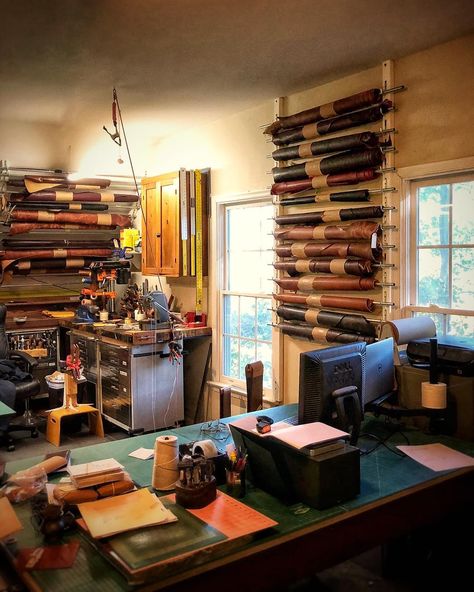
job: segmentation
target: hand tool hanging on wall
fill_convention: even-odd
[[[295,226],[289,229],[276,229],[273,234],[276,239],[281,240],[356,240],[373,239],[373,235],[377,236],[381,234],[381,227],[377,222],[367,221],[359,221],[344,225],[314,226]]]
[[[327,187],[349,185],[356,185],[361,182],[366,182],[377,178],[380,174],[373,169],[363,169],[365,170],[346,172],[315,177],[305,180],[299,180],[275,183],[271,187],[271,195],[279,195],[285,193],[294,193],[307,190]]]
[[[117,112],[118,110],[118,100],[116,90],[114,87],[113,91],[112,114],[112,121],[114,128],[114,133],[109,132],[105,125],[102,128],[119,147],[122,143],[121,138],[118,126]]]
[[[346,331],[342,331],[334,329],[329,329],[321,327],[313,327],[305,325],[299,325],[287,323],[279,323],[276,327],[281,330],[284,334],[306,338],[311,340],[327,342],[348,343],[361,342],[372,343],[376,340],[371,337],[357,335]]]
[[[334,328],[344,331],[348,331],[371,337],[376,337],[376,324],[370,322],[362,315],[339,313],[331,311],[306,308],[300,308],[293,306],[279,305],[275,313],[281,318],[287,320],[304,322],[312,326],[320,326]]]
[[[373,149],[357,152],[345,152],[338,154],[325,157],[321,159],[309,160],[303,163],[284,167],[274,167],[272,170],[273,177],[275,182],[282,182],[296,180],[305,180],[309,178],[363,169],[375,168],[383,163],[383,152],[378,148]]]
[[[364,259],[342,259],[334,258],[329,260],[307,259],[296,259],[284,261],[279,261],[272,263],[275,269],[286,271],[290,276],[295,276],[304,273],[329,273],[339,275],[371,276],[376,271],[370,260]]]
[[[334,295],[318,295],[314,294],[310,295],[283,293],[274,293],[273,298],[278,301],[290,304],[295,304],[306,305],[312,307],[329,307],[347,310],[355,310],[365,312],[373,312],[377,304],[373,300],[369,298]]]
[[[274,250],[279,257],[295,257],[299,259],[312,258],[323,258],[327,259],[336,258],[357,257],[374,261],[379,261],[382,257],[383,252],[380,243],[364,242],[358,242],[348,243],[342,242],[328,243],[306,242],[293,242],[293,244],[277,246]]]
[[[383,208],[380,206],[370,206],[366,207],[346,208],[311,212],[299,214],[291,214],[276,216],[275,221],[278,225],[297,224],[307,225],[328,223],[336,221],[365,220],[369,218],[379,218],[383,217]]]
[[[264,130],[264,133],[274,135],[278,130],[297,127],[310,123],[333,117],[337,115],[365,108],[380,102],[382,100],[383,94],[380,89],[370,89],[349,96],[287,116],[280,117]]]

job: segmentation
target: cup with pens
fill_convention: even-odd
[[[247,461],[247,454],[246,450],[240,447],[237,448],[233,445],[229,445],[226,449],[227,456],[226,471],[226,478],[227,492],[239,496],[237,497],[242,497],[246,494],[245,475],[245,469]]]

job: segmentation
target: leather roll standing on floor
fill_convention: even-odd
[[[311,242],[295,242],[288,244],[276,246],[275,253],[280,257],[294,257],[299,259],[310,258],[322,258],[326,259],[337,258],[357,257],[375,262],[380,260],[383,252],[379,241],[373,247],[371,241],[347,243],[340,242],[328,243]]]
[[[334,174],[349,171],[355,171],[361,169],[375,168],[383,163],[383,155],[381,150],[377,148],[358,152],[345,152],[316,160],[309,160],[304,163],[283,167],[274,167],[272,170],[273,177],[275,182],[284,182]]]
[[[306,275],[298,279],[288,278],[279,278],[272,280],[280,287],[285,290],[308,292],[316,290],[334,290],[361,291],[372,290],[376,288],[378,283],[376,279],[372,278],[356,278],[341,276],[328,277],[321,276]]]
[[[298,214],[294,214],[280,215],[275,217],[276,224],[281,225],[291,225],[289,224],[306,225],[322,224],[337,221],[364,220],[371,218],[379,218],[383,217],[383,208],[380,206],[368,206],[366,207],[360,207],[346,208],[309,212]]]
[[[310,308],[301,308],[293,306],[283,305],[279,305],[276,311],[277,315],[286,320],[303,322],[313,326],[320,326],[334,328],[344,331],[348,331],[371,337],[376,337],[376,326],[368,321],[364,316],[358,315],[341,313],[325,310]]]
[[[309,123],[303,126],[277,132],[272,137],[272,142],[277,146],[283,146],[288,144],[299,143],[328,134],[379,121],[382,119],[384,114],[392,107],[392,103],[386,100],[375,106],[324,120],[314,123]]]
[[[265,134],[273,134],[279,130],[297,127],[308,123],[315,122],[341,114],[362,109],[380,102],[383,96],[381,89],[370,89],[352,95],[287,116],[280,117],[264,130]]]
[[[372,275],[375,271],[372,265],[372,261],[365,259],[341,259],[336,258],[328,260],[308,259],[300,259],[285,261],[280,261],[273,263],[273,268],[286,271],[291,276],[295,276],[304,273],[329,273],[337,275],[352,275],[364,277]]]
[[[344,240],[372,240],[374,235],[378,237],[381,233],[381,227],[377,222],[367,221],[358,221],[346,225],[312,226],[295,226],[289,229],[276,229],[273,234],[276,239],[281,240]]]
[[[365,169],[363,170],[339,173],[322,176],[318,176],[305,180],[290,181],[278,183],[274,183],[271,188],[271,195],[280,195],[286,193],[295,193],[312,189],[317,189],[325,187],[352,185],[357,185],[358,183],[370,181],[376,179],[379,175],[374,169]]]
[[[379,146],[379,140],[375,133],[367,131],[329,139],[280,148],[272,152],[272,158],[276,161],[284,161],[298,159],[303,159],[334,152],[340,152],[350,150],[358,150],[374,148]]]
[[[369,298],[344,296],[338,295],[313,294],[313,295],[285,293],[274,293],[273,298],[278,301],[290,304],[296,304],[305,305],[311,307],[330,307],[340,309],[361,311],[364,312],[373,312],[376,307],[375,302]]]
[[[345,331],[320,327],[314,327],[306,325],[300,325],[288,323],[279,323],[277,326],[283,333],[292,336],[296,336],[316,341],[326,342],[330,343],[334,342],[339,343],[348,343],[361,342],[372,343],[376,340],[371,337],[363,336]]]

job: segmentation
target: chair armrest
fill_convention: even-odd
[[[18,351],[10,352],[9,358],[12,360],[19,360],[23,361],[26,365],[28,370],[35,368],[38,364],[38,360],[27,353],[23,351]]]

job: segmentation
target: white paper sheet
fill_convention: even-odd
[[[154,449],[148,449],[142,447],[130,453],[129,454],[128,456],[140,459],[141,460],[147,460],[153,458],[154,454]]]
[[[433,444],[412,446],[406,445],[397,446],[398,449],[414,460],[434,471],[441,471],[471,466],[474,466],[474,458],[437,442]]]

